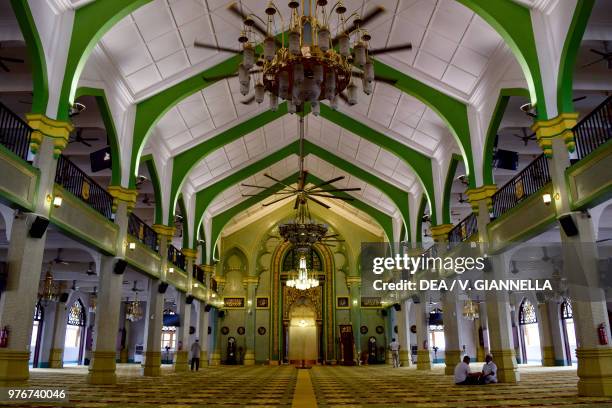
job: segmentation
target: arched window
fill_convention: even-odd
[[[564,320],[573,319],[573,312],[572,308],[571,301],[567,299],[565,299],[561,304],[561,318]]]
[[[296,270],[299,266],[300,253],[293,246],[287,253],[284,258],[283,263],[282,271],[284,272],[294,270]],[[322,271],[322,262],[319,254],[312,248],[306,256],[307,266],[309,270]]]
[[[35,306],[33,320],[39,322],[43,320],[43,309],[41,304],[40,301],[38,301]]]
[[[537,323],[537,317],[536,313],[535,308],[531,302],[527,299],[524,299],[520,306],[519,313],[519,325],[526,325],[530,324]]]
[[[67,322],[68,325],[84,327],[86,324],[86,320],[85,309],[80,299],[76,299],[72,305],[69,310]]]

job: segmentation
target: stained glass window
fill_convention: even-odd
[[[296,270],[299,265],[300,254],[298,252],[294,247],[287,252],[283,261],[283,265],[282,270],[283,272],[287,271]],[[322,271],[322,262],[319,254],[315,250],[311,250],[308,255],[306,255],[307,266],[309,270]]]
[[[86,320],[85,309],[80,299],[77,299],[72,305],[69,310],[67,323],[68,325],[84,327]]]
[[[537,317],[534,305],[530,301],[526,299],[521,303],[519,310],[519,325],[526,325],[530,324],[537,323]]]
[[[34,315],[33,320],[36,321],[42,321],[43,319],[43,309],[41,304],[39,300],[36,304],[34,311]]]
[[[573,319],[573,312],[572,308],[571,301],[567,299],[566,299],[562,302],[561,307],[561,318],[564,320]]]

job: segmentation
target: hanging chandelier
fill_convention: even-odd
[[[126,304],[125,314],[126,320],[133,322],[140,320],[144,314],[141,302],[139,300],[138,291],[141,291],[137,287],[137,281],[134,281],[134,285],[132,289],[134,293],[134,299],[131,301],[128,300]]]
[[[286,285],[289,287],[295,288],[299,290],[305,290],[319,286],[319,281],[316,276],[316,272],[313,271],[312,276],[309,276],[306,259],[304,255],[301,255],[299,262],[299,266],[297,270],[297,275],[287,280]]]
[[[462,314],[464,319],[471,321],[475,321],[474,320],[479,318],[479,313],[477,304],[476,304],[470,299],[468,299],[465,304],[463,308],[463,312]]]
[[[44,304],[48,304],[50,302],[58,300],[58,284],[54,280],[53,276],[51,272],[51,267],[52,263],[49,263],[48,269],[47,269],[41,290],[39,294],[39,298]]]
[[[207,82],[238,75],[240,91],[244,97],[253,90],[252,98],[242,102],[248,104],[254,101],[262,103],[267,93],[270,109],[275,111],[281,99],[286,99],[289,113],[301,112],[305,102],[309,102],[314,116],[320,113],[320,101],[327,100],[332,108],[336,109],[339,97],[351,106],[357,104],[358,92],[357,79],[361,79],[363,93],[371,95],[374,80],[395,84],[395,80],[375,76],[373,62],[370,57],[381,53],[412,49],[410,43],[375,50],[368,47],[372,36],[362,27],[385,12],[379,5],[364,16],[354,13],[347,16],[347,8],[341,0],[328,8],[328,0],[289,0],[288,5],[292,14],[286,19],[272,0],[264,10],[266,21],[254,13],[246,14],[234,3],[228,9],[242,19],[244,27],[238,39],[241,47],[242,59],[237,74],[204,78]],[[235,49],[201,43],[196,41],[194,47],[237,53]],[[274,31],[281,27],[280,42],[274,35]],[[332,37],[332,24],[336,24],[336,35]]]

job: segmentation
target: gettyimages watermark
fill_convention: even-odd
[[[474,297],[484,298],[492,292],[520,293],[535,292],[539,299],[558,299],[569,298],[588,301],[599,300],[612,294],[612,243],[577,243],[573,244],[547,243],[509,245],[504,251],[475,242],[453,244],[446,243],[430,244],[425,247],[401,243],[362,243],[361,257],[362,296],[378,298],[383,303],[408,295],[431,291],[464,293]]]

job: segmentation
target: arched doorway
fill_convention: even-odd
[[[519,310],[519,331],[521,338],[521,349],[522,361],[525,363],[541,363],[542,360],[537,316],[535,307],[528,299],[524,299],[521,304]]]
[[[30,349],[33,351],[30,355],[30,363],[34,368],[38,367],[39,362],[40,350],[44,318],[44,310],[39,300],[36,304],[34,311],[33,320],[33,327],[32,332]]]
[[[83,357],[83,350],[86,321],[86,311],[84,306],[80,299],[76,299],[71,306],[68,312],[66,332],[64,348],[64,358],[63,356],[64,365],[69,364],[81,364]]]
[[[443,363],[442,357],[445,350],[445,343],[443,319],[443,311],[439,308],[435,308],[430,311],[428,321],[429,338],[430,348],[433,353],[433,363]]]
[[[565,358],[569,365],[577,362],[576,351],[577,345],[573,317],[573,313],[570,299],[565,299],[560,306],[560,314],[562,322],[562,326],[564,341]]]
[[[294,302],[289,313],[288,348],[288,358],[290,363],[303,365],[316,363],[318,356],[318,337],[316,319],[317,314],[312,300],[303,295]]]

